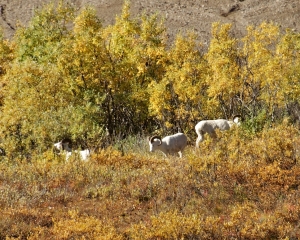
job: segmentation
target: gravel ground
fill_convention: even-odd
[[[138,15],[144,12],[149,13],[153,13],[158,12],[165,20],[167,30],[171,40],[175,37],[176,33],[188,30],[194,30],[199,35],[199,40],[205,43],[210,39],[211,24],[214,22],[228,22],[233,23],[233,30],[237,37],[242,36],[245,32],[246,26],[259,24],[263,21],[271,21],[280,25],[284,28],[291,28],[298,32],[300,31],[300,0],[131,0],[131,6],[132,16]],[[18,23],[26,25],[33,15],[35,10],[40,8],[45,4],[50,2],[50,0],[0,0],[0,24],[3,29],[5,38],[12,38]],[[124,0],[67,0],[79,8],[89,5],[95,8],[99,17],[102,21],[104,25],[113,24],[116,14],[120,14]]]

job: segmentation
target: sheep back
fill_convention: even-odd
[[[200,121],[200,122],[196,124],[195,129],[198,134],[209,133],[209,134],[213,133],[216,128],[218,128],[218,122],[217,122],[214,120],[204,120]]]
[[[185,134],[181,133],[179,133],[169,136],[166,137],[162,139],[163,144],[166,145],[166,149],[168,153],[174,153],[179,152],[184,150],[187,145],[187,138]]]
[[[228,120],[222,119],[216,119],[218,120],[214,120],[216,125],[217,125],[217,129],[218,127],[221,131],[228,130],[229,130],[231,126],[230,125]]]

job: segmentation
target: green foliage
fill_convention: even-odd
[[[267,120],[267,115],[265,110],[261,110],[263,111],[259,113],[255,116],[251,118],[246,119],[243,123],[242,126],[243,129],[251,135],[255,134],[256,133],[261,132],[264,127],[264,126],[271,125],[271,122]]]
[[[70,22],[73,18],[74,13],[74,9],[67,4],[62,1],[58,1],[58,5],[54,5],[54,3],[47,5],[40,11],[35,12],[34,16],[30,22],[28,27],[19,27],[15,36],[15,41],[17,46],[16,53],[16,60],[23,61],[29,58],[36,62],[48,64],[51,63],[55,63],[58,56],[59,56],[62,45],[61,46],[61,41],[68,33],[67,27]]]

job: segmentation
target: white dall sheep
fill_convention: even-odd
[[[68,160],[72,153],[72,148],[71,143],[72,143],[70,139],[65,139],[61,140],[61,141],[54,144],[54,149],[59,151],[59,153],[64,153],[66,156],[66,160]]]
[[[87,161],[90,155],[90,150],[88,149],[84,149],[86,150],[76,151],[74,152],[79,152],[79,153],[81,160],[86,161]]]
[[[233,120],[219,119],[213,120],[203,120],[196,124],[195,128],[196,134],[197,132],[198,137],[196,141],[196,147],[199,147],[199,143],[203,141],[204,141],[204,137],[205,133],[206,133],[212,137],[212,138],[216,138],[217,136],[215,131],[216,129],[220,129],[222,131],[228,130],[234,125],[240,125],[240,122],[242,119],[241,115],[235,115],[233,118]]]
[[[181,159],[182,157],[182,153],[185,148],[187,145],[187,138],[185,134],[181,133],[178,133],[173,135],[164,137],[162,140],[160,136],[155,136],[149,137],[148,141],[149,139],[150,152],[154,152],[155,150],[159,150],[163,152],[165,156],[169,155],[174,155],[178,152]]]
[[[54,147],[55,149],[61,151],[59,152],[64,152],[66,156],[66,160],[68,160],[72,154],[72,143],[70,139],[63,139],[63,140],[59,142],[54,144]],[[90,155],[90,150],[88,149],[84,149],[86,150],[76,151],[78,150],[73,151],[78,154],[78,152],[81,159],[81,160],[86,161],[87,161]]]

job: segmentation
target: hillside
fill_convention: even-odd
[[[0,18],[6,39],[0,38],[0,239],[36,240],[41,239],[161,240],[176,239],[188,240],[235,239],[300,239],[300,55],[299,0],[281,1],[277,0],[203,1],[148,0],[132,1],[130,9],[126,3],[122,16],[114,23],[115,16],[121,13],[123,0],[97,0],[72,1],[78,11],[88,4],[94,5],[97,13],[87,8],[70,21],[74,11],[63,4],[56,8],[50,6],[33,16],[34,12],[46,2],[41,0],[0,0]],[[186,134],[188,142],[181,158],[174,155],[164,156],[161,151],[152,152],[150,136],[167,136],[179,131]],[[140,21],[128,19],[130,10],[133,17],[145,12],[159,12],[161,17],[166,19],[166,27],[172,47],[165,45],[164,32],[155,19],[142,17]],[[230,122],[209,120],[223,118],[230,119],[237,114],[241,115],[241,124],[234,124],[226,131],[217,130],[214,134],[203,133]],[[176,33],[193,28],[209,50],[205,53],[192,37],[179,37],[172,42]],[[232,22],[234,26],[213,24],[213,38],[210,38],[211,24],[217,21]],[[80,149],[90,150],[90,156],[84,160],[80,155]],[[55,143],[67,138],[60,150],[55,150]],[[251,28],[242,40],[241,36],[249,24],[258,25]],[[17,21],[26,26],[32,18],[31,27],[17,28]],[[195,127],[201,121],[205,127],[196,133]],[[274,23],[294,30],[284,32]],[[163,141],[158,146],[176,147]],[[173,143],[179,143],[178,139],[171,137]],[[260,24],[264,20],[273,22]],[[233,30],[236,38],[231,36]]]
[[[223,23],[228,22],[233,23],[235,36],[241,36],[245,30],[246,26],[251,24],[256,25],[264,21],[270,21],[280,24],[283,28],[291,28],[298,32],[300,31],[300,23],[298,20],[300,17],[300,4],[299,0],[266,0],[262,1],[256,0],[196,0],[167,0],[163,1],[157,0],[131,0],[131,7],[132,15],[136,16],[144,12],[151,13],[157,12],[165,19],[167,30],[171,40],[173,39],[175,34],[179,32],[192,29],[199,35],[199,39],[203,42],[209,41],[210,37],[211,23],[219,21]],[[22,24],[26,25],[33,15],[35,10],[39,9],[46,3],[52,2],[49,0],[0,0],[0,24],[4,31],[5,38],[11,38],[16,30],[18,22]],[[120,14],[124,0],[69,0],[79,10],[83,7],[89,5],[96,9],[99,17],[103,22],[104,25],[113,24],[116,14]]]

